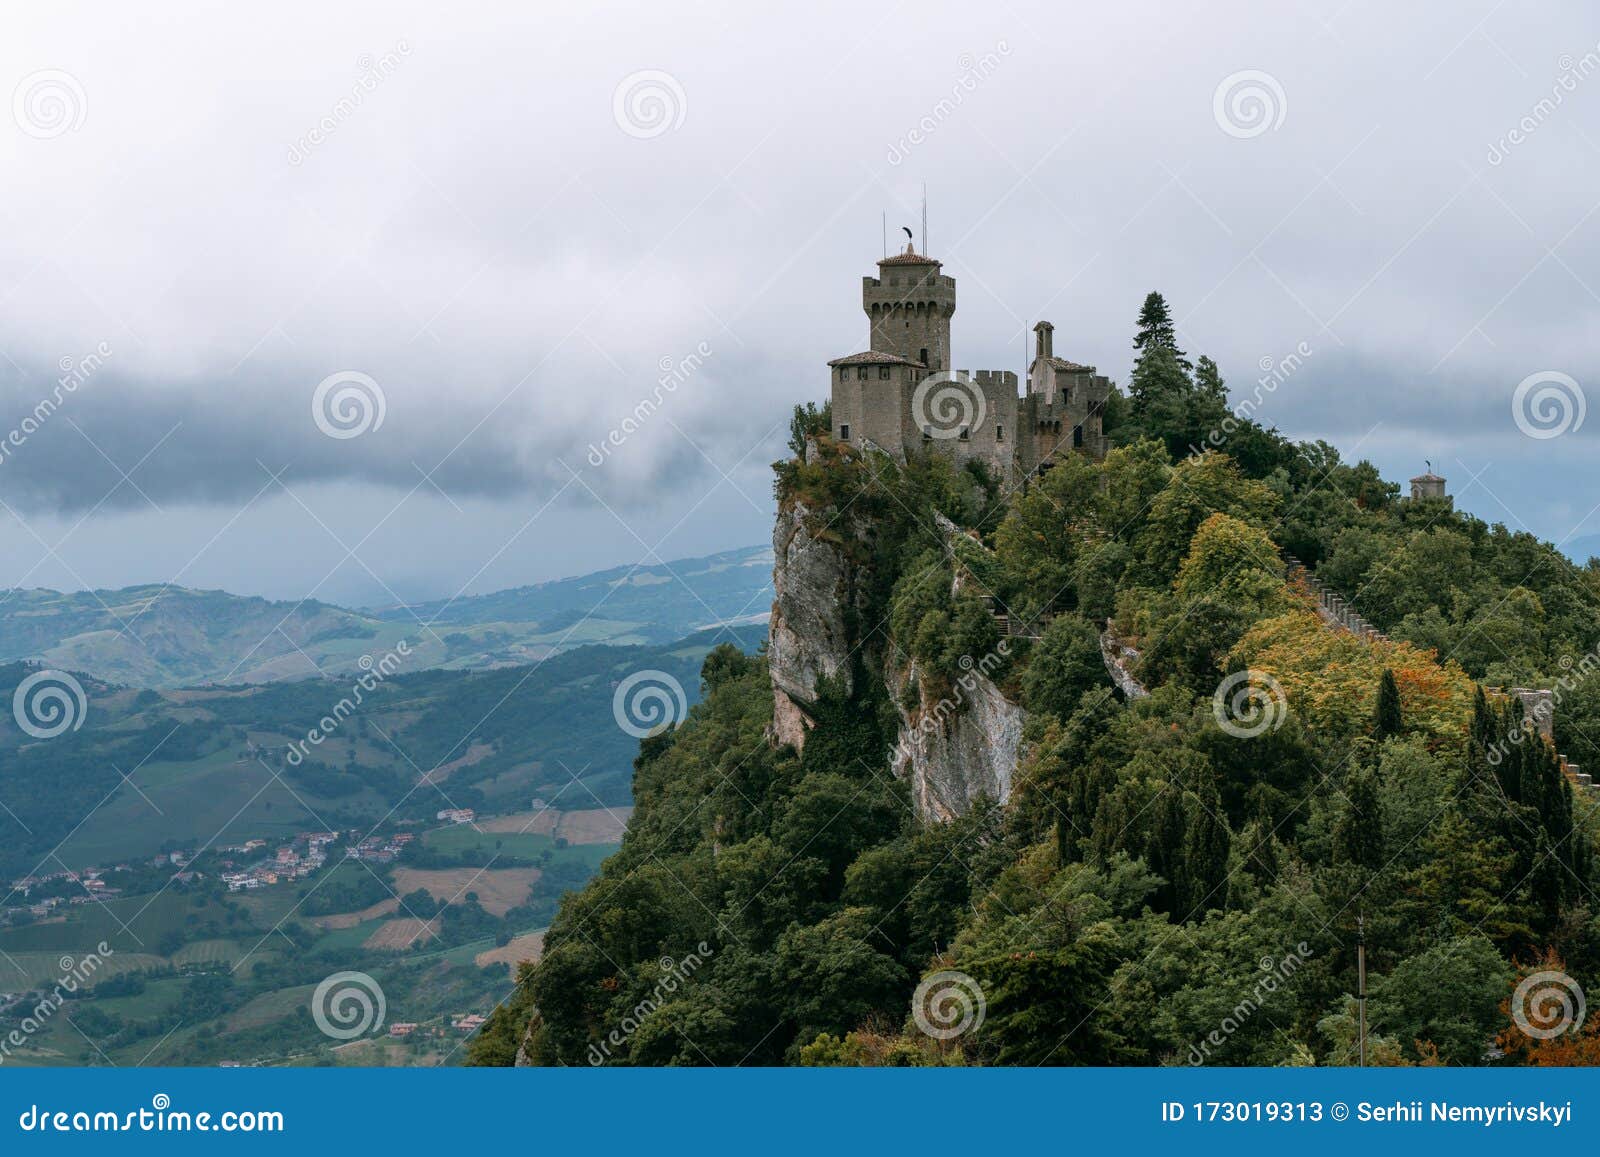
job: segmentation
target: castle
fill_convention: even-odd
[[[941,274],[942,263],[918,252],[908,243],[904,252],[878,261],[878,277],[863,277],[862,302],[870,321],[869,350],[830,361],[833,436],[854,446],[879,449],[900,458],[921,449],[942,453],[960,463],[979,460],[999,479],[1013,486],[1049,464],[1055,454],[1075,449],[1099,459],[1107,449],[1101,421],[1111,383],[1094,369],[1053,355],[1053,326],[1045,320],[1035,325],[1036,351],[1020,398],[1016,372],[1003,370],[951,371],[950,323],[956,306],[955,278]]]

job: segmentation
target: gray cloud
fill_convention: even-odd
[[[857,281],[879,254],[878,216],[913,225],[928,181],[932,248],[959,280],[957,363],[1017,368],[1028,324],[1049,315],[1062,351],[1125,378],[1133,317],[1144,291],[1161,287],[1174,303],[1189,350],[1213,355],[1237,389],[1303,342],[1315,352],[1259,413],[1288,433],[1354,445],[1403,478],[1427,456],[1485,473],[1464,503],[1559,538],[1600,497],[1583,462],[1595,425],[1546,443],[1526,439],[1510,420],[1510,391],[1530,372],[1561,369],[1593,392],[1600,376],[1589,335],[1600,312],[1600,145],[1589,130],[1600,110],[1600,32],[1584,5],[1415,11],[1137,5],[1084,12],[1023,3],[879,12],[841,3],[781,14],[742,7],[453,12],[390,3],[248,15],[196,6],[166,25],[72,4],[21,13],[0,54],[0,88],[58,69],[82,86],[83,123],[48,139],[1,124],[0,435],[48,394],[60,361],[109,345],[108,364],[0,466],[0,496],[24,520],[70,524],[99,507],[72,539],[113,574],[143,570],[126,528],[156,505],[236,512],[278,469],[297,496],[342,487],[433,496],[401,516],[418,543],[440,541],[462,503],[508,534],[553,495],[557,512],[613,510],[653,542],[729,471],[756,505],[788,405],[826,393],[825,360],[865,344]],[[383,426],[354,439],[327,438],[311,420],[311,391],[340,369],[371,374],[385,394]],[[1282,121],[1244,140],[1217,124],[1214,98],[1225,77],[1250,70],[1271,75]],[[710,355],[596,468],[586,450],[623,426],[662,375],[705,344]],[[614,90],[627,75],[666,72],[666,121],[618,126]],[[465,581],[484,561],[470,557],[418,584]],[[216,581],[250,586],[249,565],[213,564]],[[4,526],[0,544],[33,547],[23,528]],[[725,533],[758,538],[755,510]]]

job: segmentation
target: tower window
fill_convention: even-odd
[[[932,437],[932,429],[930,425],[924,425],[922,429],[923,441],[931,441]]]
[[[887,365],[879,366],[879,380],[889,380],[891,377],[891,367]]]
[[[1080,448],[1084,445],[1083,430],[1081,425],[1076,425],[1073,429],[1073,446]]]
[[[931,364],[929,361],[929,350],[925,347],[919,350],[919,359],[923,364],[925,366],[932,368]]]
[[[842,423],[839,428],[840,430],[840,439],[846,441],[850,440],[850,427],[848,423]]]
[[[1003,425],[997,425],[995,428],[995,437],[997,442],[1004,442],[1004,429]]]
[[[839,368],[839,377],[842,382],[847,379],[847,368],[842,366]]]
[[[857,376],[858,380],[866,380],[868,377],[868,368],[865,366],[858,367]]]
[[[969,440],[970,436],[970,428],[967,426],[961,426],[959,433],[959,439],[963,441]]]

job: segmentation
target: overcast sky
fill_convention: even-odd
[[[1311,351],[1257,413],[1293,437],[1324,437],[1404,480],[1431,460],[1467,509],[1559,541],[1600,531],[1599,416],[1580,426],[1576,403],[1600,383],[1600,13],[1590,5],[1429,4],[1071,5],[1003,0],[993,4],[675,5],[165,5],[160,12],[97,4],[33,5],[11,11],[0,49],[0,88],[13,97],[0,134],[0,585],[112,587],[151,581],[356,603],[485,591],[626,562],[679,557],[763,541],[770,532],[770,471],[792,403],[826,396],[826,360],[866,346],[858,280],[880,255],[881,223],[916,225],[927,181],[932,252],[958,280],[955,365],[1023,369],[1024,330],[1043,316],[1056,324],[1056,351],[1126,381],[1134,314],[1152,287],[1172,301],[1187,351],[1214,356],[1240,398],[1265,360]],[[1542,373],[1570,402],[1542,427],[1512,410],[1518,383]],[[597,448],[653,393],[661,407],[605,454]],[[59,391],[64,400],[35,430],[23,419]],[[662,391],[663,366],[685,369]]]

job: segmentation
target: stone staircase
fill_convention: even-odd
[[[1004,638],[1040,639],[1053,617],[1050,612],[1045,612],[1032,621],[1027,621],[1010,613],[994,596],[985,594],[980,596],[987,606],[994,619],[998,633]]]

